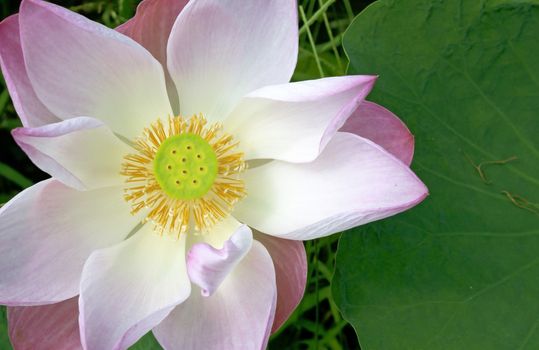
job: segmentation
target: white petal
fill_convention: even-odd
[[[122,189],[114,187],[80,192],[67,187],[56,180],[51,179],[39,183],[23,191],[0,209],[0,304],[15,305],[34,305],[58,302],[78,295],[80,278],[84,263],[93,251],[122,241],[141,219],[130,215],[128,206],[122,198]]]
[[[166,67],[167,54],[166,50],[169,36],[173,25],[178,15],[190,0],[143,0],[138,4],[135,16],[120,26],[116,28],[117,31],[130,37],[145,47],[162,65],[165,71],[167,91],[170,99],[173,110],[176,114],[179,112],[179,104],[177,90],[170,76]]]
[[[237,204],[233,215],[239,220],[264,233],[285,238],[301,240],[321,237],[399,213],[415,205],[424,199],[428,192],[425,186],[406,165],[372,142],[355,135],[346,133],[337,133],[319,157],[311,163],[295,164],[278,161],[273,161],[247,171],[245,177],[247,197]]]
[[[201,243],[208,244],[214,248],[219,249],[223,248],[225,243],[238,229],[242,224],[233,217],[229,215],[211,228],[210,232],[206,233],[198,234],[189,234],[187,238],[187,246],[190,247],[195,244]]]
[[[143,128],[158,117],[165,118],[172,113],[166,90],[163,69],[157,60],[139,44],[124,35],[63,8],[46,2],[34,0],[26,0],[21,3],[20,16],[20,30],[22,47],[28,75],[37,95],[50,111],[62,119],[66,119],[78,116],[88,116],[103,120],[116,132],[128,137],[139,136]]]
[[[154,334],[162,346],[166,349],[199,350],[197,349],[212,350],[230,349],[255,350],[265,349],[267,344],[274,317],[276,298],[276,288],[275,275],[272,260],[266,249],[258,242],[254,241],[252,248],[245,257],[225,280],[216,293],[209,297],[204,297],[196,291],[192,293],[191,297],[182,304],[176,307],[164,321],[154,329]]]
[[[376,80],[376,76],[347,76],[321,79],[266,87],[251,93],[241,100],[239,104],[226,121],[226,128],[240,143],[241,151],[245,153],[246,159],[276,159],[294,162],[306,162],[314,160],[341,126],[368,94],[371,90]]]
[[[44,171],[67,185],[81,190],[86,189],[122,185],[125,179],[120,173],[123,157],[134,151],[112,133],[108,127],[96,119],[83,117],[79,117],[35,128],[18,128],[12,131],[12,135],[17,143],[26,153],[33,162]]]
[[[79,300],[81,336],[85,350],[126,349],[165,318],[176,305],[182,302],[189,296],[191,287],[186,269],[185,254],[185,234],[178,241],[165,236],[161,237],[153,231],[153,225],[147,223],[135,236],[113,247],[94,252],[85,264],[81,284],[81,294]]]
[[[297,60],[298,40],[297,3],[292,0],[197,0],[189,3],[179,15],[172,30],[167,49],[169,72],[178,89],[181,113],[188,116],[194,114],[202,113],[211,121],[224,119],[233,108],[240,98],[250,92],[266,85],[286,83],[290,80]]]

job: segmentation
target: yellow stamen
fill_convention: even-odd
[[[121,174],[127,177],[124,199],[132,204],[132,214],[147,209],[146,220],[153,222],[160,234],[169,233],[177,236],[187,232],[207,232],[210,228],[229,214],[236,203],[247,194],[240,174],[247,168],[242,153],[235,151],[238,145],[231,136],[222,131],[222,125],[217,123],[207,126],[207,120],[201,115],[195,115],[188,119],[180,117],[169,117],[167,127],[160,119],[144,130],[143,135],[135,141],[134,146],[138,153],[125,155]],[[194,175],[187,173],[195,169],[200,171]],[[179,146],[187,145],[179,151]]]

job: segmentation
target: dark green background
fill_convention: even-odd
[[[364,349],[539,349],[539,153],[539,2],[530,0],[466,1],[380,0],[358,16],[345,35],[344,46],[351,60],[350,71],[354,73],[376,73],[381,76],[370,98],[388,107],[402,117],[417,138],[413,168],[430,189],[430,197],[415,209],[387,220],[356,229],[343,235],[339,245],[336,274],[333,283],[334,296],[345,317],[355,326]],[[512,158],[518,158],[504,164],[488,163]],[[483,180],[476,168],[482,162]],[[506,193],[520,201],[514,204]]]

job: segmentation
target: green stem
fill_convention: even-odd
[[[306,29],[308,38],[313,51],[314,56],[316,64],[320,74],[320,77],[325,77],[325,75],[320,62],[320,59],[317,52],[315,43],[312,34],[308,25],[308,22],[305,15],[304,10],[302,6],[299,6],[299,10],[301,18],[305,25],[307,25]]]

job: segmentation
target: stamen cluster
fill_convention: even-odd
[[[239,142],[234,142],[232,136],[223,132],[221,123],[215,123],[208,126],[205,118],[201,115],[194,115],[188,119],[179,116],[168,118],[168,125],[164,125],[160,119],[144,130],[143,136],[137,139],[134,144],[137,153],[129,154],[124,157],[121,174],[127,177],[124,199],[132,204],[132,214],[147,210],[145,221],[152,221],[156,226],[156,230],[161,234],[165,233],[177,235],[188,232],[204,233],[230,213],[235,203],[246,195],[245,187],[240,175],[245,169],[246,165],[243,159],[243,153],[236,151]],[[179,135],[195,135],[207,142],[215,154],[217,161],[216,175],[208,191],[199,197],[195,198],[182,198],[173,195],[159,181],[159,177],[154,163],[161,146],[166,140]]]

